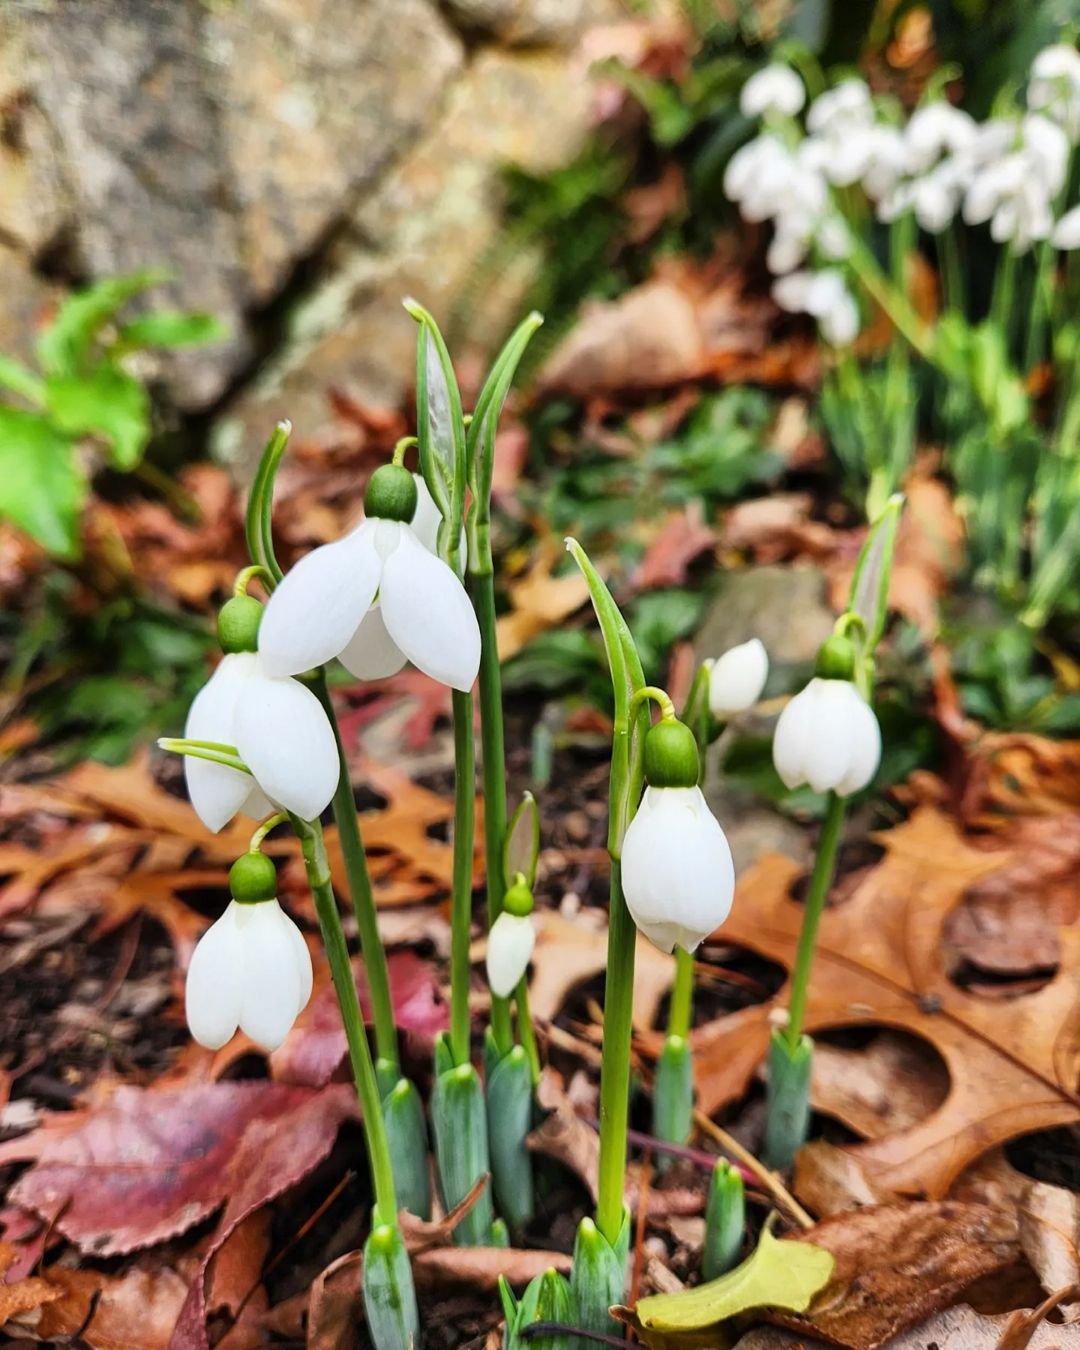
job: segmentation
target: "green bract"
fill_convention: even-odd
[[[257,903],[275,898],[277,893],[277,873],[273,861],[262,852],[249,852],[236,859],[229,872],[229,886],[232,897],[240,903]]]
[[[818,652],[815,663],[815,675],[823,679],[852,680],[855,670],[855,648],[850,639],[841,635],[833,635],[823,643]]]

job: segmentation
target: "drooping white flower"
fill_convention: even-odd
[[[1067,251],[1072,251],[1080,248],[1080,206],[1076,206],[1064,214],[1055,225],[1052,236],[1052,242],[1056,248]]]
[[[807,116],[807,127],[811,134],[839,139],[857,129],[868,127],[874,120],[873,102],[869,88],[860,78],[850,78],[819,95],[811,104]]]
[[[698,787],[648,787],[623,839],[622,880],[627,907],[638,928],[660,949],[670,953],[676,944],[692,952],[729,916],[734,894],[734,869],[730,849],[723,831]]]
[[[1060,125],[1074,143],[1080,138],[1080,53],[1071,44],[1057,43],[1045,48],[1038,53],[1033,63],[1027,91],[1027,105],[1033,111],[1040,112]]]
[[[791,117],[800,112],[805,102],[805,87],[796,72],[786,65],[773,64],[758,71],[747,80],[740,93],[740,108],[744,116],[751,118],[773,113]]]
[[[834,269],[825,269],[818,272],[794,272],[777,280],[772,289],[774,298],[781,308],[796,313],[805,312],[817,319],[822,335],[833,345],[848,345],[858,335],[860,318],[857,304],[840,273]]]
[[[904,132],[907,166],[913,174],[922,173],[934,167],[944,155],[965,154],[974,144],[978,135],[977,124],[969,114],[945,101],[939,100],[924,105],[915,110],[908,122]]]
[[[869,147],[862,179],[864,189],[871,198],[877,200],[885,197],[893,191],[908,167],[907,149],[903,133],[895,126],[879,124],[872,127],[869,134]]]
[[[509,997],[525,974],[534,948],[536,937],[535,925],[531,916],[514,914],[505,909],[495,921],[489,933],[486,958],[487,977],[492,993],[501,998]]]
[[[243,651],[226,654],[192,704],[185,728],[185,738],[233,746],[252,775],[189,755],[185,756],[185,772],[191,804],[206,827],[217,833],[238,811],[258,819],[281,807],[306,820],[317,818],[330,802],[338,781],[339,765],[334,735],[322,705],[311,691],[295,679],[272,676],[256,652]]]
[[[865,788],[876,772],[881,756],[880,729],[875,715],[851,680],[815,677],[784,709],[778,721],[773,742],[773,760],[779,776],[790,790],[807,783],[816,792],[834,791],[844,797]]]
[[[704,662],[709,670],[709,707],[714,718],[723,719],[746,710],[754,705],[760,697],[768,675],[768,655],[761,641],[755,638],[731,648],[715,660]]]
[[[269,1052],[280,1046],[312,993],[312,960],[300,931],[275,898],[253,903],[241,903],[234,899],[197,944],[187,974],[185,999],[187,1022],[196,1041],[211,1050],[220,1049],[239,1029]]]
[[[426,548],[409,522],[419,504],[415,494],[393,519],[383,489],[391,483],[395,512],[403,500],[401,475],[412,478],[405,470],[390,464],[377,471],[369,486],[366,518],[344,538],[308,553],[285,577],[268,601],[259,636],[259,654],[273,674],[295,674],[338,657],[351,672],[365,679],[395,672],[406,658],[432,678],[465,692],[473,685],[479,667],[481,640],[475,613],[460,580],[445,562]],[[379,479],[388,469],[395,471],[395,479]]]

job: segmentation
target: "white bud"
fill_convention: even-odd
[[[504,911],[498,916],[489,933],[486,961],[488,981],[492,994],[505,999],[511,995],[526,972],[534,949],[536,935],[534,922],[531,916],[520,916]]]
[[[752,707],[759,699],[768,675],[768,655],[761,641],[755,638],[729,649],[714,661],[705,662],[709,669],[709,707],[714,718],[723,719]]]
[[[234,900],[198,943],[187,974],[185,1003],[187,1020],[195,1041],[214,1051],[227,1043],[239,1029],[269,1052],[281,1045],[311,995],[313,981],[310,954],[299,929],[274,900],[243,904]]]
[[[1055,226],[1052,237],[1052,242],[1056,248],[1067,251],[1071,251],[1080,248],[1080,205],[1072,209],[1062,216]]]
[[[873,712],[854,684],[847,680],[816,677],[787,704],[778,720],[773,743],[773,760],[778,773],[789,790],[807,784],[816,792],[834,791],[844,797],[863,789],[875,775],[881,756],[880,728]]]
[[[805,104],[805,89],[801,78],[787,65],[775,64],[766,67],[758,71],[745,82],[740,95],[740,108],[745,117],[757,117],[771,112],[794,117]]]
[[[668,788],[647,786],[640,807],[626,830],[622,854],[622,883],[627,907],[638,928],[662,951],[671,952],[676,944],[691,952],[725,920],[731,909],[734,892],[734,867],[726,837],[698,787]]]

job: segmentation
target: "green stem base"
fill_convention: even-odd
[[[767,1089],[767,1119],[763,1154],[766,1165],[772,1169],[785,1170],[793,1164],[796,1153],[807,1140],[810,1115],[810,1084],[814,1043],[805,1033],[794,1048],[783,1032],[778,1030],[773,1033],[769,1046]]]

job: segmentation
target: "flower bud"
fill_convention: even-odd
[[[622,883],[627,907],[638,928],[660,949],[670,953],[676,944],[691,952],[728,917],[734,894],[734,868],[727,840],[698,786],[661,787],[650,784],[624,837],[622,856]]]
[[[880,727],[872,710],[850,679],[816,677],[786,705],[777,723],[773,745],[773,760],[778,773],[789,791],[806,783],[816,792],[832,791],[846,797],[866,787],[876,773],[881,755]]]
[[[258,633],[264,608],[254,597],[239,595],[228,600],[220,611],[218,618],[218,638],[222,651],[227,654],[246,652],[253,652],[257,649]]]
[[[745,1228],[745,1188],[742,1176],[726,1159],[719,1159],[711,1177],[706,1210],[706,1232],[702,1256],[702,1275],[706,1282],[717,1278],[736,1266],[743,1241]]]
[[[761,641],[755,638],[729,649],[718,658],[705,663],[709,670],[709,708],[713,717],[722,720],[751,708],[760,697],[768,675],[768,655]]]
[[[535,928],[531,916],[514,914],[508,907],[498,917],[490,930],[486,961],[488,980],[493,994],[503,999],[510,996],[525,973],[535,944]]]
[[[272,899],[277,895],[277,874],[273,861],[262,852],[254,851],[242,855],[233,864],[229,874],[229,887],[232,898],[240,903],[255,903]]]

